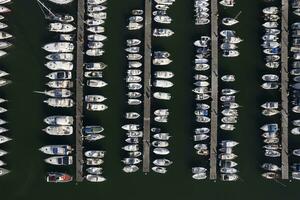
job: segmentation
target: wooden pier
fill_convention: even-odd
[[[150,133],[151,125],[150,127],[151,107],[151,46],[152,46],[151,42],[152,32],[151,28],[152,24],[152,0],[145,0],[145,22],[144,45],[144,112],[143,133],[144,133],[143,138],[143,172],[147,174],[150,170]]]
[[[289,179],[289,172],[288,149],[288,85],[288,50],[288,28],[289,30],[288,23],[289,1],[287,0],[282,0],[282,13],[281,34],[282,32],[281,39],[281,99],[282,103],[281,120],[281,127],[282,133],[281,131],[282,145],[282,179]]]
[[[217,178],[217,172],[216,168],[217,160],[217,144],[218,122],[218,1],[216,0],[211,0],[211,52],[212,50],[211,58],[212,56],[211,63],[211,96],[212,100],[211,105],[211,125],[210,148],[210,179],[212,180],[216,180]]]
[[[78,0],[77,21],[77,51],[76,55],[77,59],[76,64],[76,115],[75,119],[76,124],[75,128],[76,138],[76,181],[78,182],[82,182],[83,180],[83,154],[82,150],[83,150],[82,146],[83,142],[82,135],[82,131],[83,123],[82,125],[83,99],[83,61],[84,57],[83,53],[84,49],[84,26],[85,0]]]

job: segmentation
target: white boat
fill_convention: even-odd
[[[50,61],[46,63],[45,64],[45,65],[48,69],[53,70],[65,70],[69,71],[73,69],[73,64],[72,62],[64,61]]]
[[[128,119],[136,119],[140,117],[140,114],[136,112],[126,112],[125,114],[125,118]]]
[[[0,157],[1,157],[7,154],[9,152],[3,151],[5,150],[0,149]]]
[[[142,88],[142,84],[138,83],[129,83],[128,85],[128,89],[131,90],[138,90]]]
[[[10,171],[6,169],[2,168],[0,168],[0,176],[3,176],[9,173]]]
[[[11,46],[13,45],[9,42],[5,41],[0,41],[0,49],[5,49]]]
[[[158,148],[164,148],[169,146],[169,143],[166,141],[162,141],[156,140],[151,143],[153,147],[158,147],[156,148],[160,147]]]
[[[101,95],[85,95],[85,102],[92,103],[100,103],[106,100],[107,98]]]
[[[222,56],[225,57],[236,57],[240,55],[238,51],[236,50],[224,50]]]
[[[264,83],[260,86],[264,89],[269,90],[274,89],[278,89],[279,87],[279,83],[275,82],[266,82]]]
[[[74,45],[73,43],[65,42],[55,42],[53,43],[49,43],[43,46],[43,49],[49,52],[57,53],[59,52],[63,52],[61,53],[65,52],[67,53],[68,52],[72,52],[74,49]],[[1,31],[0,33],[1,35]]]
[[[231,18],[227,17],[222,19],[222,24],[226,26],[231,26],[236,24],[240,22],[234,18]]]
[[[105,20],[107,17],[107,13],[102,11],[98,12],[89,12],[87,15],[92,18],[99,20]]]
[[[167,171],[168,170],[164,167],[155,166],[151,168],[154,172],[161,174],[165,174]]]
[[[104,44],[102,42],[96,41],[89,41],[87,45],[88,45],[88,48],[92,49],[96,49],[103,48]]]
[[[56,22],[57,23],[50,23],[49,26],[49,31],[53,32],[64,33],[68,33],[72,32],[76,29],[72,24],[68,24]]]
[[[87,0],[87,4],[90,5],[99,5],[104,3],[108,0]]]
[[[128,26],[127,27],[128,30],[138,30],[142,28],[143,26],[143,24],[141,23],[133,22],[129,22]]]
[[[96,63],[85,63],[84,65],[86,70],[102,70],[106,68],[108,66],[102,62],[98,62]]]
[[[74,101],[72,99],[68,98],[61,99],[55,98],[49,98],[43,102],[46,103],[50,106],[55,107],[64,107],[66,108],[73,107],[74,103]]]
[[[131,131],[138,131],[140,129],[140,125],[138,124],[127,124],[125,126],[124,124],[121,128],[124,130]]]
[[[57,80],[53,81],[49,81],[48,83],[45,84],[51,88],[72,88],[73,86],[73,82],[69,80]]]
[[[88,135],[84,136],[84,139],[88,141],[95,141],[103,139],[105,136],[104,136],[100,134],[86,134]]]
[[[154,21],[158,23],[165,24],[170,24],[172,22],[172,18],[168,16],[164,15],[158,15],[154,17]]]
[[[172,137],[168,134],[170,133],[157,133],[153,135],[153,138],[159,140],[168,140]]]
[[[154,92],[153,95],[154,98],[162,100],[170,100],[171,98],[171,94],[170,93],[160,92]]]
[[[0,78],[6,76],[10,74],[4,71],[0,70]]]
[[[294,149],[292,152],[292,154],[299,157],[300,155],[300,149]]]
[[[168,37],[173,35],[174,33],[172,30],[168,29],[159,29],[155,28],[153,31],[153,36],[158,37]]]
[[[11,138],[4,136],[0,135],[0,144],[2,144],[12,140]]]
[[[54,61],[73,61],[74,57],[72,53],[53,53],[48,55],[47,54],[46,59]]]
[[[88,4],[87,7],[87,11],[90,12],[98,12],[103,11],[107,9],[107,7],[102,5],[94,5]]]
[[[67,155],[71,154],[73,150],[71,146],[67,145],[46,145],[48,146],[44,146],[39,149],[42,152],[48,155]]]
[[[103,111],[107,109],[108,107],[107,105],[100,103],[87,103],[86,108],[87,110],[92,111]]]
[[[292,129],[291,132],[293,135],[300,135],[300,127],[296,127]]]
[[[221,174],[221,180],[224,181],[229,182],[233,181],[237,181],[239,179],[238,175],[234,174]]]
[[[101,80],[92,79],[88,79],[90,80],[87,80],[87,86],[94,88],[101,88],[107,86],[107,83]]]
[[[45,158],[45,162],[52,165],[72,165],[73,163],[73,157],[71,156],[52,156],[54,157],[50,157],[46,159]]]
[[[87,173],[95,175],[99,175],[103,173],[103,168],[99,167],[90,167],[86,169],[86,171]]]
[[[46,133],[50,135],[61,136],[69,135],[73,134],[73,127],[71,126],[48,126],[44,129],[42,130],[46,132]]]
[[[171,5],[176,1],[174,0],[154,0],[157,4],[166,5]]]
[[[105,30],[105,28],[101,26],[90,26],[92,27],[88,27],[87,30],[88,31],[96,34],[101,33],[103,33]]]
[[[158,147],[159,148],[154,148],[153,151],[154,154],[161,155],[167,155],[171,152],[166,148]]]
[[[103,177],[103,176],[91,174],[89,174],[86,176],[86,180],[90,182],[103,182],[107,179]]]
[[[52,80],[62,80],[71,79],[72,77],[72,73],[69,71],[55,71],[57,72],[48,73],[50,74],[46,75],[46,77]]]
[[[66,126],[73,125],[74,120],[73,117],[74,116],[65,116],[53,115],[55,116],[50,116],[45,118],[44,121],[46,124],[53,125],[59,125]]]
[[[140,60],[144,57],[140,54],[129,54],[128,53],[127,58],[129,61],[135,61]]]
[[[266,14],[276,14],[280,11],[279,10],[277,7],[273,6],[271,7],[267,7],[263,9],[263,13]]]
[[[89,78],[102,78],[103,77],[102,72],[103,71],[85,71],[84,73],[84,77]]]
[[[142,160],[138,158],[125,158],[121,161],[125,164],[128,165],[135,165],[141,162]]]
[[[163,80],[154,80],[153,85],[154,86],[158,88],[169,88],[173,86],[173,83],[171,81]]]
[[[85,151],[84,154],[86,157],[91,158],[103,158],[105,155],[105,151],[93,150],[88,150],[90,151]]]
[[[172,164],[173,162],[167,159],[155,159],[153,162],[154,165],[164,167],[164,166],[168,166]]]
[[[90,41],[101,41],[99,42],[106,40],[107,38],[107,36],[100,34],[90,34],[90,36],[89,34],[87,38],[89,42]]]
[[[139,167],[135,165],[128,165],[124,167],[123,168],[122,170],[126,173],[133,173],[138,171],[139,169]]]
[[[89,49],[86,51],[86,55],[95,57],[98,56],[102,56],[105,52],[105,50],[98,48],[96,49]]]
[[[225,75],[221,77],[221,80],[225,82],[234,82],[235,80],[235,76],[233,75]]]
[[[137,39],[130,39],[126,40],[127,47],[128,46],[136,46],[140,44],[141,42],[141,40]]]
[[[238,142],[229,140],[225,140],[221,141],[220,145],[223,147],[227,148],[231,148],[234,147],[239,144]]]

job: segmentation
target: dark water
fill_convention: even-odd
[[[175,74],[173,81],[175,85],[172,89],[173,101],[167,104],[171,112],[168,130],[174,136],[171,142],[171,154],[170,158],[174,163],[167,174],[163,176],[151,173],[145,176],[142,172],[132,175],[128,175],[121,172],[121,147],[123,143],[124,135],[120,128],[122,121],[122,115],[126,107],[124,74],[126,69],[126,60],[124,51],[125,41],[129,35],[125,30],[128,15],[131,9],[143,7],[143,0],[109,0],[108,9],[109,16],[106,26],[108,39],[105,44],[106,52],[103,61],[109,65],[105,72],[105,80],[110,84],[100,92],[107,97],[108,110],[100,114],[85,113],[85,120],[91,123],[101,123],[105,128],[106,139],[97,144],[108,152],[104,164],[105,176],[108,180],[101,184],[82,183],[58,184],[47,184],[44,180],[44,174],[49,169],[43,162],[44,157],[37,150],[41,145],[65,142],[61,139],[56,141],[46,136],[41,130],[44,126],[42,119],[53,112],[42,103],[43,97],[32,93],[35,90],[42,90],[45,82],[44,54],[40,47],[47,42],[55,40],[54,36],[48,33],[46,27],[47,23],[34,0],[16,0],[11,6],[14,12],[7,17],[10,26],[10,30],[15,36],[14,42],[15,46],[10,51],[10,55],[1,61],[1,65],[11,73],[12,84],[3,90],[9,101],[7,105],[9,111],[6,117],[9,121],[10,134],[15,140],[4,147],[11,152],[5,159],[13,173],[0,178],[0,184],[1,200],[28,199],[79,199],[83,198],[110,199],[199,199],[260,199],[293,200],[299,199],[298,191],[299,183],[266,181],[261,178],[259,166],[264,159],[261,148],[262,142],[258,128],[265,122],[260,116],[259,106],[271,95],[265,93],[258,87],[261,83],[260,78],[265,69],[259,43],[262,34],[261,27],[261,8],[265,5],[259,0],[240,0],[234,9],[222,9],[221,16],[229,15],[233,16],[241,10],[240,22],[236,27],[237,32],[245,41],[239,45],[241,56],[236,59],[220,59],[220,73],[234,73],[238,76],[234,87],[241,91],[238,96],[238,101],[243,107],[240,111],[239,123],[236,132],[228,136],[221,133],[220,137],[228,137],[238,140],[240,144],[237,149],[238,158],[241,180],[235,183],[209,182],[211,181],[198,182],[191,179],[191,166],[201,161],[195,159],[191,141],[193,121],[193,112],[191,87],[193,74],[192,61],[194,55],[192,43],[200,35],[208,32],[208,28],[196,28],[193,24],[193,0],[177,0],[169,13],[174,18],[174,23],[170,26],[176,33],[173,37],[166,39],[155,39],[154,48],[168,51],[172,54],[173,62],[170,67]],[[75,3],[63,9],[75,13]]]

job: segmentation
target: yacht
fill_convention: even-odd
[[[11,141],[12,139],[8,137],[0,135],[0,144],[1,144]],[[3,155],[3,152],[2,153]]]
[[[72,32],[76,29],[72,24],[68,24],[56,22],[57,23],[50,23],[49,26],[49,31],[54,32],[64,33],[68,33]]]
[[[44,92],[35,91],[38,93],[44,94],[51,97],[58,98],[66,98],[71,96],[72,94],[72,92],[70,90],[66,89],[52,89],[54,90],[42,91]]]
[[[65,53],[72,52],[74,49],[74,44],[69,42],[55,42],[53,43],[49,43],[43,46],[43,49],[49,52],[56,53],[60,53],[58,52]],[[0,33],[1,35],[1,31]]]
[[[39,149],[42,152],[49,155],[67,155],[71,154],[73,150],[71,146],[67,145],[46,145],[48,146],[44,146]]]
[[[72,53],[53,53],[48,55],[47,54],[46,59],[53,61],[73,61],[74,57]]]
[[[87,103],[86,108],[88,111],[103,111],[107,109],[109,107],[105,105],[106,104],[98,103]]]
[[[73,125],[74,120],[73,116],[70,116],[54,115],[52,116],[46,117],[44,120],[45,123],[51,125],[57,125],[66,126]]]
[[[100,103],[106,100],[107,98],[101,95],[86,95],[85,98],[85,102],[92,103]]]
[[[99,167],[90,167],[86,169],[86,172],[90,174],[99,175],[103,173],[103,168]]]
[[[89,79],[91,80],[87,80],[87,86],[94,88],[101,88],[106,86],[107,84],[107,83],[101,80]]]
[[[172,164],[173,162],[167,159],[163,159],[165,158],[161,159],[155,159],[153,162],[154,165],[162,167],[168,166]]]
[[[105,151],[93,150],[88,150],[90,151],[85,151],[84,155],[87,157],[92,158],[103,158],[105,155]]]
[[[72,62],[64,61],[50,61],[45,64],[45,65],[48,69],[53,70],[66,70],[68,71],[73,69],[73,64]]]
[[[10,171],[6,169],[2,168],[0,168],[0,176],[3,176],[9,173]]]
[[[73,157],[71,156],[52,156],[54,157],[50,157],[46,159],[45,158],[45,162],[52,165],[72,165],[73,163]]]
[[[46,181],[50,183],[64,183],[71,182],[73,179],[73,177],[65,173],[55,172],[49,172],[46,177]]]
[[[71,126],[48,126],[44,129],[42,130],[46,132],[46,133],[50,135],[61,136],[69,135],[73,134],[73,127]]]
[[[73,107],[74,103],[74,101],[72,99],[68,98],[61,99],[55,98],[49,98],[46,100],[44,100],[44,103],[47,103],[49,106],[54,107],[59,107],[63,108],[61,107],[68,108]]]
[[[102,70],[106,68],[107,66],[107,65],[101,62],[96,62],[98,63],[85,63],[84,65],[86,70]]]
[[[72,88],[73,86],[73,82],[69,80],[57,80],[53,81],[49,81],[48,83],[45,84],[51,88]]]
[[[87,181],[92,182],[102,182],[106,181],[106,178],[102,177],[104,176],[97,175],[89,174],[85,177]]]
[[[174,33],[172,30],[168,29],[159,29],[155,28],[153,31],[153,36],[158,37],[168,37],[173,35]]]
[[[139,167],[135,165],[128,165],[124,167],[123,168],[122,170],[126,173],[133,173],[138,171],[139,169]]]

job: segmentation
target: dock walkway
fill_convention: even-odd
[[[83,125],[82,123],[83,101],[83,61],[84,57],[83,53],[84,49],[84,26],[85,0],[78,0],[77,21],[77,46],[76,59],[77,57],[76,66],[76,115],[75,120],[76,124],[75,128],[76,138],[76,181],[78,182],[82,182],[83,180],[83,173],[82,169],[83,165],[83,157],[82,148],[83,140],[81,134],[82,129]]]
[[[209,177],[212,181],[217,179],[217,161],[218,129],[218,33],[218,1],[216,0],[212,0],[211,3],[211,58],[212,56],[211,63],[211,96],[212,100],[211,105],[211,122],[210,149],[210,173]]]
[[[144,45],[144,112],[143,133],[144,133],[143,138],[143,172],[147,174],[150,170],[150,131],[151,127],[150,124],[151,118],[150,120],[151,114],[151,50],[152,46],[151,41],[152,33],[151,29],[152,23],[152,0],[145,0],[145,22]]]
[[[288,77],[288,28],[289,30],[288,23],[289,1],[287,0],[282,0],[282,17],[281,34],[282,32],[281,39],[281,99],[282,103],[281,120],[281,127],[282,131],[281,135],[282,141],[282,179],[289,179],[289,173],[288,150]]]
[[[210,179],[212,180],[216,180],[217,178],[216,163],[217,165],[217,144],[218,122],[218,1],[216,0],[211,0],[211,48],[212,52],[211,57],[212,57],[211,62],[211,96],[212,100],[211,105],[211,127],[210,148]]]

